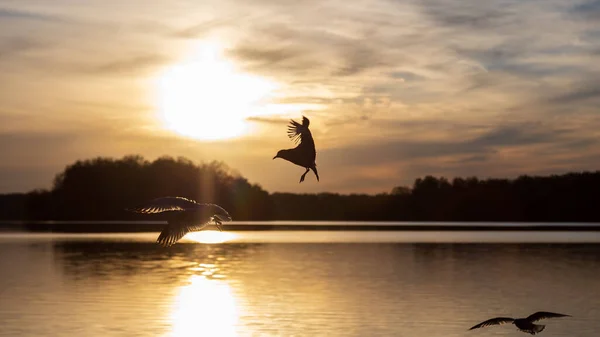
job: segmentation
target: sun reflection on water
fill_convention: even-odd
[[[173,310],[171,315],[172,323],[172,332],[171,336],[175,337],[194,336],[237,336],[236,327],[239,317],[238,309],[235,297],[230,286],[226,281],[219,279],[207,279],[207,275],[192,275],[190,278],[190,284],[181,287],[175,301]]]
[[[211,230],[202,230],[204,231],[192,232],[187,234],[184,238],[200,243],[211,244],[222,243],[233,240],[237,237],[236,234],[229,232],[223,232]]]

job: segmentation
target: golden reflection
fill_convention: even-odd
[[[237,70],[234,65],[223,57],[223,48],[215,41],[202,41],[188,59],[170,67],[158,76],[157,95],[157,107],[167,127],[183,135],[204,140],[213,140],[233,138],[246,132],[248,125],[245,120],[249,116],[255,115],[260,107],[259,100],[276,88],[274,83],[263,78],[243,73]]]
[[[227,282],[223,280],[213,279],[207,279],[206,276],[198,275],[193,275],[190,279],[190,285],[182,286],[176,298],[173,312],[171,317],[173,325],[171,336],[175,337],[194,336],[237,336],[236,328],[239,318],[238,308],[231,288]]]
[[[223,243],[234,239],[238,236],[236,234],[229,232],[223,232],[211,230],[205,230],[203,231],[193,232],[186,234],[185,238],[195,241],[199,243],[212,244]]]

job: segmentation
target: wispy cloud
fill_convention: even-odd
[[[547,130],[535,125],[522,125],[520,126],[505,126],[492,129],[477,136],[464,139],[448,140],[423,140],[419,141],[408,139],[402,139],[374,142],[362,145],[355,144],[351,146],[325,150],[321,161],[325,161],[333,164],[361,166],[365,163],[376,164],[391,164],[428,158],[445,158],[455,156],[493,156],[499,149],[523,147],[546,144],[560,145],[567,139],[575,139],[574,130]],[[598,144],[588,138],[585,143],[577,143],[581,146],[585,145]]]
[[[17,37],[11,37],[4,40],[0,42],[0,60],[15,56],[23,52],[25,52],[39,48],[44,46],[33,39]]]
[[[0,19],[7,20],[23,20],[30,21],[28,20],[43,21],[63,21],[64,19],[59,16],[47,14],[21,10],[9,9],[3,8],[5,9],[0,9]]]
[[[265,123],[272,124],[280,126],[283,126],[289,123],[289,119],[283,118],[267,117],[254,116],[246,118],[246,120],[253,122]]]
[[[595,82],[591,82],[585,83],[588,85],[581,85],[577,88],[574,88],[550,98],[548,103],[555,104],[567,104],[572,105],[578,103],[583,103],[594,100],[597,101],[600,99],[600,81]]]
[[[81,66],[80,71],[93,75],[123,75],[143,73],[159,68],[169,63],[169,58],[156,54],[149,54],[145,55],[135,56],[128,58],[118,59],[103,63],[87,66]]]

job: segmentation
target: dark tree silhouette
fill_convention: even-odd
[[[25,207],[25,203],[27,199],[27,195],[23,193],[13,193],[9,194],[0,195],[0,219],[9,220],[20,220],[24,218],[26,213]]]
[[[120,159],[100,158],[74,162],[56,176],[51,191],[36,190],[29,193],[0,196],[0,219],[56,220],[156,220],[160,217],[145,218],[123,211],[127,207],[163,196],[181,196],[201,202],[217,203],[229,211],[234,220],[307,220],[404,221],[507,221],[530,222],[600,222],[600,212],[596,212],[600,186],[600,171],[575,173],[542,177],[522,176],[515,179],[479,179],[475,177],[447,179],[428,176],[416,180],[412,187],[396,186],[388,193],[373,195],[357,194],[343,195],[331,193],[309,194],[275,193],[269,194],[258,185],[250,183],[238,173],[219,162],[196,164],[185,158],[162,157],[150,162],[139,156],[127,156]]]
[[[125,212],[125,208],[159,197],[170,196],[182,196],[202,203],[207,202],[216,203],[229,210],[235,219],[256,220],[270,217],[269,194],[257,185],[250,184],[247,180],[230,169],[224,163],[214,162],[197,165],[184,158],[162,157],[152,162],[147,161],[139,156],[127,156],[121,159],[99,158],[77,162],[66,167],[64,171],[56,176],[52,190],[48,192],[37,192],[29,195],[26,210],[29,219],[78,220],[116,220],[139,219],[139,217]]]

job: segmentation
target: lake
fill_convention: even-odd
[[[494,232],[326,231],[222,232],[205,231],[191,234],[167,250],[155,244],[157,233],[73,234],[50,234],[0,233],[0,334],[7,336],[385,336],[421,337],[488,336],[528,336],[511,325],[495,326],[469,331],[470,327],[486,319],[499,316],[524,317],[536,311],[553,311],[574,316],[542,321],[546,326],[542,336],[597,337],[600,329],[600,232]]]

